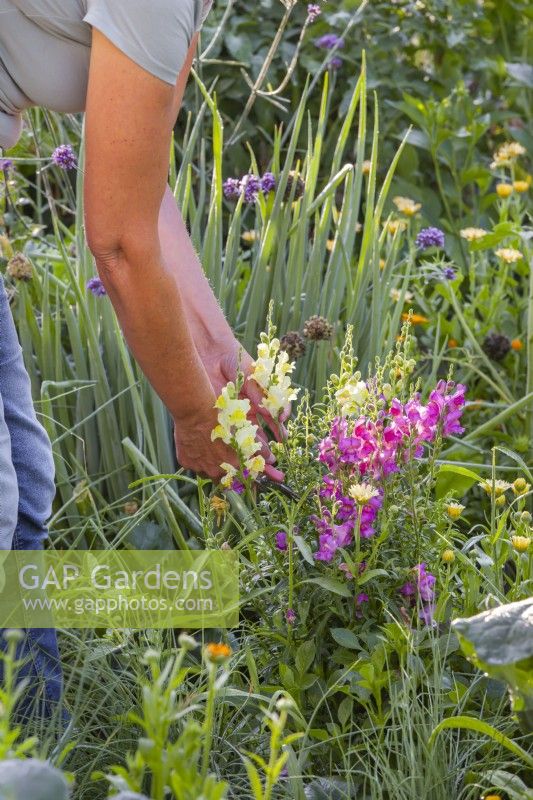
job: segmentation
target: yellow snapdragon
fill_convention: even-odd
[[[261,445],[256,436],[259,427],[251,422],[247,415],[251,408],[250,400],[246,398],[242,399],[238,398],[238,390],[233,382],[229,382],[222,390],[214,406],[218,409],[218,424],[211,433],[211,440],[220,439],[237,451],[243,464],[243,468],[247,471],[250,478],[254,479],[264,471],[265,462],[262,456],[258,455]],[[238,473],[237,468],[225,461],[220,467],[226,472],[221,481],[222,486],[230,488]]]
[[[261,342],[258,346],[258,358],[254,361],[252,371],[248,378],[255,380],[266,393],[261,405],[276,419],[287,405],[297,398],[298,390],[291,385],[290,375],[294,369],[294,362],[290,362],[288,353],[280,348],[280,341],[272,335],[274,329],[270,325],[270,333],[261,333]]]

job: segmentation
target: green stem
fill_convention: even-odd
[[[216,664],[210,663],[208,667],[209,680],[208,685],[207,699],[205,716],[203,729],[204,733],[204,742],[202,758],[202,777],[204,781],[207,777],[213,736],[215,700],[215,688]]]

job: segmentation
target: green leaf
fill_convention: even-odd
[[[336,642],[343,647],[350,649],[360,649],[360,645],[358,637],[356,636],[354,632],[346,628],[331,628],[331,635]]]
[[[297,671],[302,675],[307,672],[315,657],[316,651],[314,640],[309,640],[302,643],[298,648],[296,652],[295,663]]]
[[[352,593],[348,587],[343,583],[333,578],[325,576],[320,576],[322,577],[308,579],[302,582],[305,583],[314,583],[329,591],[344,597],[351,597]]]
[[[490,725],[476,718],[465,716],[458,716],[442,720],[434,729],[428,741],[428,747],[432,747],[438,734],[445,729],[463,729],[475,731],[483,734],[500,744],[522,760],[531,767],[533,767],[533,757],[517,744]]]
[[[512,664],[533,656],[533,597],[525,600],[500,606],[481,613],[473,617],[456,619],[452,624],[455,631],[461,637],[471,644],[475,651],[476,657],[487,664],[496,666]]]
[[[533,88],[533,66],[527,63],[515,62],[506,62],[505,66],[509,75],[517,82],[529,88]]]

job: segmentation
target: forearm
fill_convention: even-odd
[[[234,340],[234,335],[225,317],[206,277],[170,188],[167,185],[159,216],[159,235],[165,268],[169,274],[179,287],[186,313],[198,351],[207,356],[214,345]]]
[[[206,372],[200,359],[191,334],[182,298],[176,281],[164,266],[162,257],[157,253],[147,258],[118,254],[113,257],[112,262],[106,258],[96,258],[98,271],[111,300],[130,349],[150,382],[165,404],[176,421],[210,413],[216,399]]]

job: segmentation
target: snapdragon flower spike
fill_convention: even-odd
[[[434,442],[439,435],[448,436],[464,432],[460,422],[465,403],[466,386],[441,380],[430,394],[427,404],[421,402],[420,394],[416,393],[405,403],[394,397],[375,420],[364,414],[364,402],[368,394],[367,386],[357,381],[346,391],[344,386],[336,400],[345,402],[346,408],[339,402],[342,411],[348,410],[347,416],[338,416],[333,419],[328,435],[318,443],[318,460],[328,468],[319,491],[321,513],[310,518],[319,534],[319,548],[315,555],[316,560],[331,562],[339,548],[352,544],[357,523],[361,539],[374,536],[376,519],[383,502],[383,485],[388,475],[399,471],[412,459],[422,457],[425,445]],[[427,588],[432,581],[421,572],[422,600],[431,602]],[[354,482],[357,478],[362,481],[359,492],[355,492]],[[406,584],[403,593],[407,596],[412,584]],[[369,501],[362,503],[363,494],[368,495]],[[357,415],[349,414],[353,409]]]
[[[298,390],[291,386],[290,374],[294,371],[294,362],[290,362],[288,353],[280,348],[280,340],[268,334],[262,333],[260,343],[258,347],[258,356],[253,365],[253,369],[248,378],[255,380],[266,394],[261,404],[271,415],[274,419],[278,419],[281,413],[289,403],[297,398]]]
[[[211,440],[219,438],[234,449],[238,454],[243,465],[242,478],[245,480],[249,478],[253,480],[264,471],[265,465],[264,458],[257,453],[262,447],[256,436],[259,427],[250,422],[247,415],[252,407],[248,398],[240,399],[234,382],[229,382],[223,389],[214,406],[218,409],[218,424],[211,433]],[[232,488],[239,493],[245,487],[236,467],[225,462],[220,466],[226,472],[220,483],[227,488]]]

